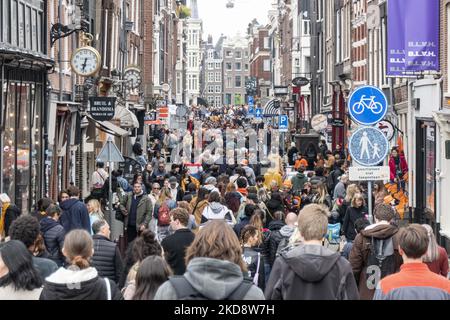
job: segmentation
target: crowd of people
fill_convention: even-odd
[[[138,143],[133,148],[135,159],[143,168],[128,182],[120,169],[109,172],[100,161],[91,179],[91,194],[85,199],[80,199],[80,191],[75,185],[61,191],[57,200],[42,199],[31,214],[22,216],[6,195],[0,195],[2,210],[0,229],[3,235],[0,251],[0,299],[30,299],[53,300],[75,299],[114,300],[208,299],[215,300],[270,300],[450,299],[447,252],[437,244],[432,228],[427,225],[410,225],[399,229],[400,217],[396,211],[396,203],[390,201],[384,183],[378,181],[372,195],[367,193],[367,184],[351,182],[348,175],[348,159],[341,145],[329,152],[326,142],[321,140],[313,157],[307,150],[303,155],[294,142],[286,152],[286,162],[281,156],[285,151],[267,145],[269,168],[264,168],[263,161],[252,161],[250,147],[245,142],[240,150],[245,158],[235,164],[221,163],[215,152],[202,152],[198,172],[191,172],[185,162],[174,162],[171,152],[186,141],[186,136],[178,137],[169,130],[154,130],[154,139],[146,153]],[[205,127],[215,129],[245,126],[244,115],[237,112],[232,114],[201,114]],[[393,149],[390,165],[392,182],[403,188],[407,165],[398,149]],[[118,239],[111,239],[110,223],[113,219],[123,223],[123,233]],[[370,196],[374,204],[374,221],[369,221],[368,202]],[[111,195],[114,211],[107,214],[106,207]],[[109,194],[109,174],[111,174],[113,195]],[[217,132],[213,140],[220,140],[221,133]],[[195,131],[192,123],[188,123],[188,130]],[[188,141],[192,142],[197,138],[194,133]],[[228,150],[223,156],[228,159]]]

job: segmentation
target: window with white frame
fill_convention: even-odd
[[[236,51],[235,54],[235,58],[237,59],[241,59],[242,57],[242,52],[240,51]]]
[[[215,64],[215,68],[217,69],[221,69],[221,64],[222,63],[218,62]]]
[[[241,76],[235,76],[235,86],[236,88],[240,88],[242,85],[242,80]]]
[[[221,73],[220,72],[216,72],[215,75],[215,82],[220,82],[222,81],[221,77]]]
[[[227,71],[231,71],[232,69],[232,63],[231,62],[227,62],[226,65],[226,69]]]
[[[215,105],[216,107],[220,107],[221,106],[222,100],[221,96],[216,96],[215,99]]]
[[[236,62],[238,63],[235,63],[235,70],[237,71],[241,71],[242,69],[242,64],[240,62]]]
[[[222,90],[220,89],[222,89],[220,85],[216,85],[215,88],[215,93],[221,93]]]
[[[210,94],[214,93],[214,86],[213,85],[209,85],[208,88],[208,93],[212,93]]]
[[[208,72],[208,82],[214,82],[215,76],[214,72]]]
[[[270,61],[269,59],[265,59],[263,63],[263,71],[266,72],[270,71]]]
[[[232,88],[232,77],[230,76],[228,77],[227,78],[227,88]]]
[[[270,49],[270,41],[269,37],[264,37],[264,49]]]

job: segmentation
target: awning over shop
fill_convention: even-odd
[[[124,128],[139,128],[139,122],[135,114],[131,111],[123,106],[117,105],[116,108],[114,118],[116,120],[120,120],[121,127]]]
[[[129,132],[119,127],[108,121],[97,121],[92,118],[89,116],[87,116],[88,119],[95,124],[98,129],[110,134],[114,135],[118,137],[124,137],[129,136]]]

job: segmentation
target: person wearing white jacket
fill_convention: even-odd
[[[236,222],[233,214],[231,210],[225,206],[221,204],[221,198],[219,192],[213,191],[215,192],[210,193],[208,200],[208,204],[203,211],[202,215],[201,224],[202,226],[210,220],[225,220],[229,224],[233,226]]]

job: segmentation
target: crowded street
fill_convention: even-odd
[[[173,318],[215,318],[225,315],[281,316],[276,300],[450,300],[449,260],[450,244],[450,213],[446,199],[450,184],[450,65],[448,60],[450,8],[443,0],[342,1],[258,0],[115,0],[102,1],[0,0],[0,146],[3,151],[0,158],[0,300],[189,300],[240,301],[233,305],[181,304],[160,311]]]

